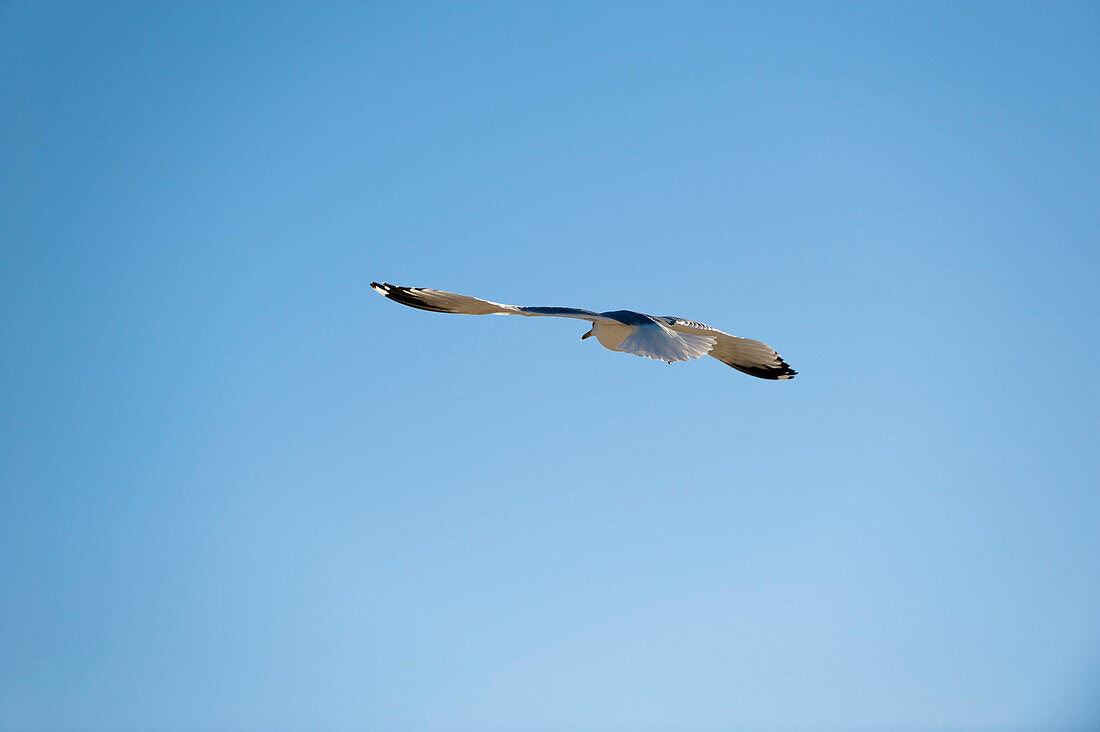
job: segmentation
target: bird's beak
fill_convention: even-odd
[[[582,335],[581,339],[582,341],[593,335],[592,331],[591,330]]]

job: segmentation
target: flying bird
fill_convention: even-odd
[[[654,316],[627,310],[603,312],[557,307],[528,307],[503,304],[443,291],[371,282],[372,288],[387,298],[411,307],[434,312],[475,315],[500,314],[570,318],[592,321],[592,328],[582,336],[582,340],[594,336],[606,349],[665,361],[669,363],[689,360],[708,355],[744,373],[764,379],[783,380],[793,378],[797,373],[769,346],[759,341],[733,336],[698,322],[670,316]]]

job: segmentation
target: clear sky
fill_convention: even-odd
[[[1100,10],[1096,3],[427,3],[14,3],[0,6],[0,728],[58,730],[1082,730],[1100,727]],[[692,318],[772,344],[801,374],[790,383],[753,379],[710,359],[672,366],[603,350],[576,320],[446,316],[404,308],[370,291],[371,279],[445,289],[515,304],[627,309]]]

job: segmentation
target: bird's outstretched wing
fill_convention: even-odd
[[[682,333],[712,336],[718,341],[709,352],[710,356],[744,373],[764,379],[781,380],[792,379],[797,373],[771,347],[759,341],[733,336],[701,323],[671,316],[656,318],[673,330]]]
[[[580,309],[556,307],[530,307],[502,304],[449,292],[423,288],[405,287],[383,283],[371,282],[372,288],[389,299],[411,307],[434,312],[477,315],[496,314],[507,314],[529,316],[562,317],[588,320],[594,322],[617,322],[596,312]]]

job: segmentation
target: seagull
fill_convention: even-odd
[[[797,373],[769,346],[759,341],[733,336],[701,323],[672,316],[654,316],[627,310],[604,312],[558,307],[528,307],[503,304],[444,291],[371,282],[372,288],[387,298],[407,306],[433,312],[474,315],[501,314],[570,318],[591,321],[593,326],[580,340],[594,336],[602,346],[610,350],[665,361],[669,363],[686,361],[708,355],[744,373],[764,379],[785,380],[793,378]]]

